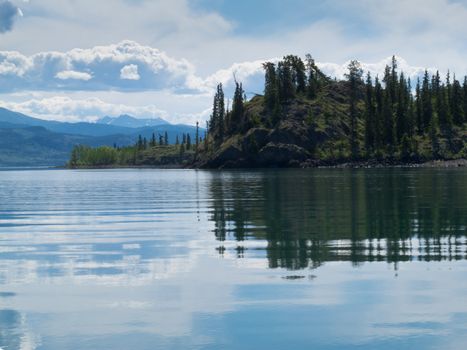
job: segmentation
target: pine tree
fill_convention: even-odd
[[[348,66],[348,72],[346,75],[348,81],[349,87],[349,105],[350,127],[350,141],[352,158],[356,159],[359,155],[358,137],[357,128],[357,119],[358,117],[357,104],[359,96],[359,89],[362,83],[362,79],[363,71],[359,62],[353,59]]]
[[[464,118],[464,112],[465,114],[464,108],[463,93],[462,88],[459,81],[454,78],[450,102],[451,107],[451,111],[453,122],[457,125],[462,125]]]
[[[167,131],[165,131],[164,136],[164,144],[166,147],[169,143],[168,139],[168,135]]]
[[[177,133],[176,137],[176,141],[175,144],[178,145],[180,144],[179,140],[179,136]]]
[[[429,132],[431,144],[432,154],[433,158],[438,158],[440,149],[438,131],[438,124],[437,117],[435,113],[432,113],[432,118],[429,125]]]
[[[293,86],[294,84],[294,90],[298,93],[304,93],[306,86],[306,79],[305,66],[303,62],[300,57],[292,55],[287,55],[284,59],[285,64],[289,66],[291,71]]]
[[[153,131],[151,138],[150,145],[151,147],[155,147],[156,145],[156,141],[155,134]]]
[[[189,150],[191,149],[191,137],[189,133],[186,136],[186,149]]]
[[[244,114],[244,97],[242,85],[241,83],[236,82],[236,86],[232,103],[232,111],[230,112],[231,128],[231,132],[234,133],[240,132]]]
[[[383,120],[383,106],[384,94],[383,89],[379,80],[378,75],[375,79],[375,87],[374,91],[375,99],[375,106],[376,110],[375,117],[375,125],[374,129],[375,135],[374,134],[375,144],[375,149],[379,151],[382,149],[383,143],[382,144],[383,138],[383,131],[382,133],[384,123]]]
[[[412,141],[412,139],[415,133],[416,121],[416,110],[414,98],[412,91],[411,79],[409,77],[406,89],[406,97],[408,105],[407,117],[406,126],[407,130],[406,131],[409,138],[409,141]]]
[[[317,68],[315,64],[314,60],[310,54],[306,54],[306,68],[308,73],[307,80],[306,88],[307,96],[308,98],[313,99],[316,97],[318,88],[317,75]]]
[[[424,127],[423,116],[422,97],[421,93],[420,80],[418,77],[417,81],[415,97],[415,102],[416,118],[417,131],[420,136],[423,132]]]
[[[391,76],[390,80],[391,82],[389,87],[391,96],[391,100],[393,104],[396,102],[398,95],[398,88],[399,88],[398,84],[397,63],[396,57],[393,54],[391,62]]]
[[[222,84],[220,83],[217,88],[217,93],[218,115],[218,124],[217,129],[219,142],[220,141],[221,143],[224,139],[225,131],[225,104],[223,88]]]
[[[452,120],[449,109],[448,97],[447,88],[443,85],[439,86],[436,86],[436,111],[438,119],[439,125],[441,127],[444,129],[449,129],[452,125]]]
[[[280,61],[278,64],[277,74],[278,78],[278,86],[279,98],[281,102],[285,103],[290,101],[294,97],[295,93],[295,89],[290,65],[284,61]]]
[[[390,90],[386,89],[384,91],[382,116],[383,120],[383,137],[384,143],[389,154],[392,155],[394,151],[395,141],[394,128],[394,124],[391,99],[391,94]]]
[[[421,104],[422,112],[423,126],[423,130],[428,130],[431,122],[433,113],[432,98],[432,91],[429,78],[428,71],[425,71],[425,74],[423,80],[421,94]]]
[[[208,127],[209,132],[212,136],[216,144],[221,144],[224,138],[226,129],[225,116],[224,94],[222,84],[218,84],[216,90],[213,102],[213,108],[210,120]]]
[[[410,100],[411,95],[409,83],[405,79],[404,73],[400,73],[399,82],[397,88],[398,95],[397,99],[396,118],[396,131],[397,141],[400,142],[404,134],[410,134],[409,130],[410,126],[409,116]]]
[[[276,74],[276,70],[275,63],[267,62],[262,65],[265,71],[265,80],[264,99],[266,107],[272,112],[278,103],[278,83]]]
[[[376,111],[374,97],[374,91],[371,76],[369,71],[367,75],[366,86],[365,113],[365,146],[367,154],[371,154],[375,147],[375,127]]]

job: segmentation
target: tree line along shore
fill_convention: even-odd
[[[231,105],[226,105],[222,83],[218,85],[215,92],[211,116],[202,135],[198,127],[194,140],[190,140],[190,135],[180,135],[174,144],[168,144],[167,135],[155,135],[149,140],[139,137],[132,146],[122,147],[117,146],[92,148],[78,145],[73,149],[68,166],[73,168],[80,167],[159,166],[214,168],[349,166],[436,165],[464,165],[467,157],[467,76],[460,80],[448,72],[445,77],[425,71],[423,77],[414,81],[398,70],[397,61],[394,56],[381,77],[364,73],[358,61],[350,61],[345,79],[339,80],[328,77],[319,69],[310,54],[303,60],[297,56],[289,55],[277,62],[267,62],[263,64],[265,75],[264,93],[247,99],[241,82],[235,81],[235,89]]]

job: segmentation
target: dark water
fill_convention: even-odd
[[[149,170],[76,171],[57,170],[0,171],[0,349],[333,349],[467,349],[467,169],[377,169],[372,170],[308,170],[236,172]]]

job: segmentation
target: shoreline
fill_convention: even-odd
[[[333,164],[323,164],[323,162],[303,163],[299,166],[289,167],[249,167],[227,168],[204,168],[193,166],[187,166],[171,164],[163,165],[128,165],[124,166],[120,165],[92,166],[84,166],[72,167],[62,166],[50,167],[50,169],[88,170],[125,169],[191,169],[214,170],[237,170],[260,169],[329,169],[333,168],[340,169],[362,169],[366,168],[370,169],[377,168],[452,168],[467,167],[467,159],[461,158],[462,159],[446,160],[434,160],[416,163],[414,162],[389,162],[369,160],[367,161],[345,162]]]

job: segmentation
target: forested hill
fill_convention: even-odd
[[[203,167],[249,167],[329,165],[350,162],[360,162],[374,164],[418,163],[434,159],[458,159],[467,157],[467,77],[460,81],[454,76],[440,77],[439,73],[432,76],[427,71],[420,81],[411,82],[403,73],[398,71],[395,58],[386,68],[383,77],[373,77],[363,72],[358,61],[350,62],[345,80],[337,81],[326,76],[319,70],[309,54],[304,61],[299,57],[289,55],[276,64],[271,62],[264,63],[265,77],[264,95],[254,97],[247,102],[241,83],[237,83],[231,109],[226,107],[222,85],[218,86],[214,100],[212,115],[208,124],[208,135],[200,145],[199,156],[196,165]]]

